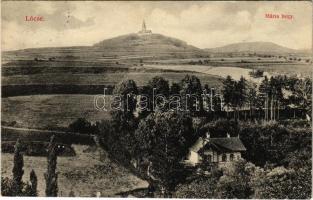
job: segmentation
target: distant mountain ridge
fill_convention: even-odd
[[[103,40],[91,46],[54,47],[33,48],[6,52],[2,55],[17,56],[23,59],[27,58],[31,59],[38,58],[48,59],[46,58],[62,57],[65,59],[97,59],[122,57],[129,58],[143,57],[164,58],[188,58],[205,57],[215,53],[240,53],[244,52],[261,53],[311,53],[311,50],[296,50],[278,45],[271,42],[245,42],[226,45],[221,47],[205,49],[201,49],[191,45],[189,45],[184,41],[159,34],[142,34],[133,33],[115,37],[113,38]]]
[[[208,52],[213,53],[229,53],[250,52],[263,53],[261,52],[276,53],[297,53],[309,51],[310,50],[297,50],[285,47],[282,46],[271,42],[243,42],[239,43],[235,43],[223,46],[221,47],[204,49]]]
[[[77,58],[92,58],[128,56],[135,57],[170,57],[189,58],[193,57],[206,56],[207,52],[202,49],[189,45],[184,41],[175,38],[169,37],[159,34],[146,34],[142,35],[134,33],[131,34],[123,35],[101,41],[91,46],[69,47],[54,47],[34,48],[12,51],[6,53],[15,55],[24,56],[29,56],[36,57],[34,56],[45,57],[69,57],[69,56]]]

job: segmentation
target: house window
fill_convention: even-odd
[[[222,162],[226,162],[227,159],[226,154],[222,154]]]
[[[207,162],[212,162],[212,156],[210,155],[204,155],[203,158],[204,161]]]
[[[230,161],[233,161],[234,159],[234,154],[230,154]]]

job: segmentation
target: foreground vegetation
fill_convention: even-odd
[[[242,77],[238,82],[229,77],[224,81],[220,96],[226,104],[221,105],[221,99],[215,98],[209,110],[205,109],[206,100],[201,99],[189,101],[183,97],[181,105],[185,110],[174,109],[168,110],[163,105],[169,105],[167,101],[163,102],[148,100],[146,109],[138,111],[136,94],[144,94],[148,96],[154,95],[150,92],[154,88],[155,94],[161,94],[168,98],[173,94],[201,96],[203,89],[210,89],[209,85],[202,85],[198,77],[186,75],[180,82],[170,83],[162,77],[155,77],[140,89],[134,80],[125,80],[115,87],[113,93],[121,98],[120,110],[111,110],[109,119],[100,121],[94,124],[83,118],[77,120],[69,126],[69,130],[87,135],[98,135],[101,145],[108,153],[110,158],[126,167],[134,173],[149,182],[148,194],[156,197],[217,198],[309,198],[311,194],[311,128],[310,123],[305,114],[310,115],[311,109],[311,80],[293,78],[281,76],[264,79],[259,87],[254,87]],[[206,166],[199,166],[200,176],[196,169],[189,170],[181,163],[191,145],[208,131],[215,137],[224,137],[227,132],[234,136],[239,136],[248,150],[243,155],[244,160],[234,163],[232,167],[222,170],[214,170],[209,173],[203,173]],[[297,116],[280,112],[291,106],[294,110],[298,110],[305,115]],[[289,95],[284,95],[284,91],[288,91]],[[75,173],[68,176],[76,176]]]
[[[58,186],[58,196],[66,197],[70,196],[85,197],[94,197],[98,191],[102,197],[111,197],[118,193],[140,188],[147,187],[147,183],[133,175],[129,170],[119,165],[101,154],[100,150],[93,147],[82,145],[71,145],[77,156],[66,157],[62,156],[57,158]],[[24,155],[24,165],[23,169],[24,171],[23,182],[28,183],[29,179],[29,175],[33,169],[35,171],[37,178],[37,191],[38,196],[46,196],[45,191],[45,179],[44,174],[47,169],[47,156],[28,156]],[[12,177],[13,161],[13,154],[1,152],[1,172],[2,180],[6,180],[10,177]]]
[[[181,104],[190,106],[187,112],[171,110],[144,110],[135,117],[136,103],[135,99],[126,99],[127,94],[135,95],[141,92],[132,80],[124,81],[115,88],[114,94],[119,94],[122,99],[122,110],[111,112],[112,118],[108,121],[103,121],[97,124],[104,148],[117,160],[130,168],[134,168],[143,177],[149,181],[151,188],[159,192],[154,192],[155,195],[165,197],[176,196],[180,197],[219,198],[294,198],[298,197],[307,198],[311,196],[311,179],[309,175],[311,171],[311,134],[310,123],[305,120],[300,120],[297,126],[295,118],[291,121],[281,120],[283,117],[276,114],[278,109],[273,109],[279,100],[286,105],[291,102],[284,100],[298,99],[294,102],[306,112],[310,113],[310,96],[310,84],[306,84],[306,80],[297,80],[289,83],[287,77],[274,77],[269,81],[265,78],[252,100],[246,97],[246,90],[256,89],[247,87],[244,78],[236,82],[229,77],[225,80],[222,92],[226,105],[233,110],[233,115],[228,115],[228,119],[223,119],[221,113],[229,111],[218,110],[206,112],[202,109],[196,109],[196,105],[203,105],[201,101],[197,104]],[[190,147],[198,137],[202,136],[208,131],[212,133],[212,137],[224,137],[227,132],[240,137],[247,148],[247,152],[243,156],[246,160],[235,163],[233,168],[211,173],[207,179],[203,180],[203,174],[199,177],[185,168],[181,163]],[[144,89],[155,88],[157,93],[165,95],[173,93],[199,95],[202,90],[201,82],[195,76],[186,76],[181,82],[170,87],[167,81],[160,77],[154,77]],[[255,100],[261,103],[260,107],[255,109],[259,109],[263,114],[257,117],[251,112],[247,114],[244,122],[240,122],[240,114],[245,104],[252,105]],[[278,95],[282,88],[288,86],[293,93],[288,98]],[[148,108],[153,107],[155,102],[148,102]],[[198,188],[202,188],[203,193],[197,193]],[[205,116],[212,114],[215,118]],[[304,88],[307,93],[300,92]],[[265,98],[257,98],[265,94]],[[275,103],[266,103],[270,100]]]

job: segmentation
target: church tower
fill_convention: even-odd
[[[142,32],[146,32],[146,25],[144,20],[143,19],[142,28]]]
[[[151,30],[147,30],[145,20],[143,20],[142,26],[142,30],[138,32],[138,35],[147,35],[152,34],[152,31]]]

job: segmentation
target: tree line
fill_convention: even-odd
[[[295,112],[298,110],[303,113],[302,118],[304,118],[311,115],[312,95],[312,80],[308,78],[286,77],[288,76],[273,76],[269,78],[266,75],[259,85],[249,82],[245,78],[241,77],[239,81],[235,81],[229,76],[227,76],[223,83],[222,93],[226,108],[226,112],[230,110],[233,111],[233,119],[239,119],[240,117],[239,112],[244,113],[244,118],[255,119],[263,119],[266,121],[275,121],[284,118],[295,118]],[[289,110],[289,114],[285,112]],[[281,116],[283,112],[285,116]]]

